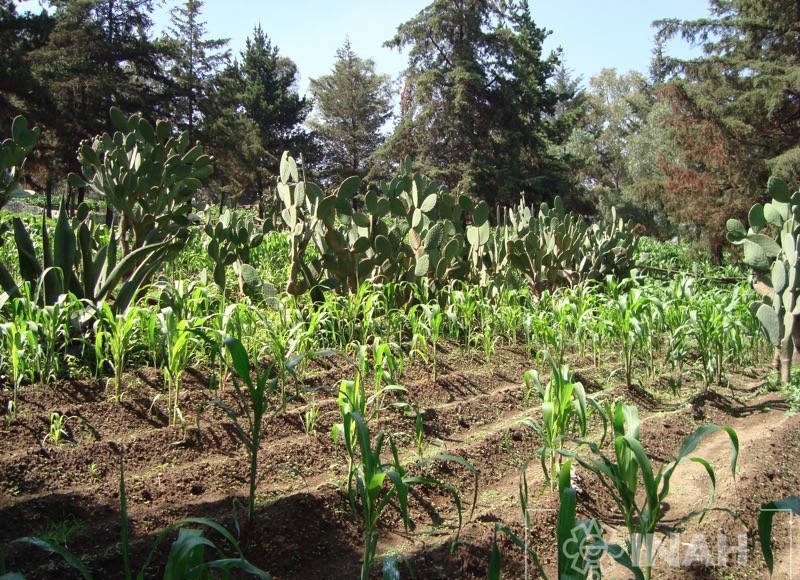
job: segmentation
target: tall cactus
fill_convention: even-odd
[[[185,228],[190,224],[191,203],[193,195],[202,187],[202,181],[212,173],[212,158],[204,153],[201,145],[192,145],[186,132],[175,135],[171,124],[160,119],[154,127],[140,115],[125,116],[119,109],[112,107],[109,114],[117,130],[114,134],[105,133],[80,144],[78,156],[82,166],[82,175],[70,174],[69,179],[72,186],[88,188],[109,204],[120,216],[118,223],[118,236],[123,256],[145,245],[163,240]]]
[[[735,245],[742,246],[745,263],[752,268],[755,288],[767,288],[761,301],[753,302],[751,309],[759,321],[767,338],[777,349],[776,361],[782,385],[789,382],[794,348],[800,324],[797,317],[800,312],[797,302],[800,282],[800,192],[791,194],[785,181],[775,177],[769,179],[767,189],[772,201],[763,205],[757,202],[748,213],[748,229],[737,219],[728,220],[726,227],[728,240]]]

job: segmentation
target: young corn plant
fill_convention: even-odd
[[[66,422],[72,418],[57,412],[51,412],[49,418],[49,429],[43,440],[43,444],[49,440],[56,446],[60,446],[63,438],[68,436],[66,429]]]
[[[427,321],[426,325],[429,331],[430,340],[432,352],[432,361],[433,381],[435,385],[437,377],[437,347],[441,337],[442,330],[442,326],[444,318],[441,308],[437,303],[429,306],[423,306],[423,310],[425,314]]]
[[[155,368],[160,368],[164,359],[164,339],[160,323],[159,312],[146,308],[137,309],[140,318],[137,325],[139,328],[139,337],[145,351],[147,362]],[[97,361],[98,368],[101,365],[101,360],[98,356]],[[102,357],[102,348],[100,355]]]
[[[386,395],[394,393],[403,396],[407,390],[396,382],[399,378],[398,369],[398,362],[389,343],[383,342],[376,336],[372,345],[373,355],[373,365],[374,391],[370,401],[374,401],[374,410],[369,420],[379,418],[381,411],[384,407]],[[366,349],[359,352],[361,357],[366,357]]]
[[[525,390],[535,392],[541,400],[542,420],[538,423],[528,419],[522,422],[537,431],[542,439],[543,445],[540,454],[541,465],[552,491],[556,491],[557,475],[562,458],[565,440],[571,437],[585,437],[587,432],[589,407],[593,408],[602,419],[603,413],[593,398],[587,396],[581,382],[574,381],[568,366],[559,364],[546,352],[546,357],[552,372],[548,385],[543,385],[537,371],[531,370],[524,372]]]
[[[650,329],[651,300],[638,288],[632,288],[627,292],[619,295],[612,308],[607,311],[611,317],[610,321],[615,337],[621,343],[623,356],[626,385],[631,388],[633,381],[633,364],[636,353],[640,351],[647,340]]]
[[[250,464],[249,475],[249,488],[247,514],[249,523],[254,520],[258,464],[258,452],[262,441],[264,421],[268,414],[276,410],[276,399],[280,392],[278,372],[272,364],[263,370],[253,369],[247,352],[239,339],[232,337],[226,337],[225,342],[231,361],[232,370],[235,374],[233,383],[237,409],[231,409],[220,402],[216,404],[225,411],[233,421],[238,435],[248,451]]]
[[[417,355],[421,356],[423,360],[427,362],[429,354],[429,342],[431,335],[431,330],[424,312],[423,305],[418,304],[409,308],[407,316],[411,332],[411,339],[409,349],[410,358],[413,360]]]
[[[32,340],[35,344],[36,337],[27,324],[12,321],[0,324],[0,335],[3,341],[5,365],[6,371],[10,376],[12,387],[12,397],[8,404],[7,415],[9,421],[13,421],[16,417],[19,409],[19,392],[24,381],[33,379],[30,365],[26,355]]]
[[[606,411],[614,432],[613,455],[609,456],[603,453],[597,443],[581,442],[591,450],[591,457],[585,457],[576,452],[562,451],[564,455],[575,458],[581,466],[595,473],[616,504],[627,530],[626,551],[632,562],[647,580],[652,576],[652,564],[655,558],[654,541],[654,532],[664,516],[664,508],[669,493],[671,480],[678,466],[687,460],[700,464],[708,474],[712,490],[707,507],[699,512],[701,519],[713,504],[716,479],[714,469],[708,461],[700,457],[689,457],[703,438],[718,432],[726,433],[732,445],[731,470],[735,477],[739,446],[737,433],[731,428],[708,424],[701,426],[685,439],[676,457],[655,471],[649,458],[639,440],[640,424],[636,407],[617,403],[614,407],[609,406]],[[640,479],[642,486],[641,493],[639,489]],[[699,514],[693,513],[688,518]]]
[[[360,580],[368,580],[377,551],[378,539],[378,526],[387,507],[395,500],[406,530],[410,529],[412,524],[408,507],[409,493],[413,487],[430,485],[442,488],[452,496],[458,512],[459,531],[462,523],[461,499],[457,491],[452,487],[432,477],[410,476],[400,460],[398,450],[392,438],[388,437],[391,454],[391,461],[385,464],[381,456],[388,436],[382,431],[378,434],[373,445],[371,435],[363,416],[356,412],[349,413],[354,428],[351,436],[345,430],[345,437],[356,437],[359,452],[359,460],[354,470],[355,487],[361,510],[361,518],[364,529],[364,552],[360,576]],[[355,448],[356,444],[354,441],[349,447]]]
[[[484,356],[484,361],[487,366],[491,364],[491,360],[495,352],[499,337],[494,334],[493,324],[488,323],[483,326],[482,331],[478,334],[477,338]]]
[[[304,431],[306,435],[310,435],[316,431],[319,413],[319,408],[315,401],[309,407],[301,416],[301,419]]]
[[[739,330],[740,324],[732,314],[738,305],[735,296],[731,301],[730,296],[719,293],[714,294],[702,300],[690,314],[690,319],[693,324],[694,335],[702,365],[702,373],[706,388],[714,381],[718,384],[722,383],[723,368],[727,359],[737,355],[739,349],[743,348],[743,342],[739,340],[740,334]]]
[[[556,526],[557,568],[557,580],[598,580],[602,577],[599,562],[603,555],[608,554],[634,575],[635,580],[644,580],[643,576],[624,551],[616,544],[607,544],[603,539],[603,529],[595,519],[577,520],[577,490],[571,486],[571,461],[567,460],[561,467],[558,478],[558,489],[560,502]],[[523,516],[524,534],[522,539],[504,524],[496,524],[496,529],[511,539],[512,543],[523,551],[524,557],[523,579],[531,578],[531,566],[536,578],[548,578],[539,558],[529,541],[531,522],[528,506],[528,488],[526,474],[527,465],[522,468],[520,476],[519,497]],[[490,558],[489,580],[499,580],[501,576],[501,561],[495,538],[493,552],[497,550]]]
[[[227,529],[211,519],[189,517],[170,525],[158,535],[140,570],[136,573],[130,559],[130,536],[124,468],[121,463],[119,484],[120,528],[120,547],[122,562],[120,577],[126,580],[142,580],[153,577],[152,565],[159,553],[161,545],[177,531],[177,538],[171,545],[160,577],[164,580],[211,580],[215,578],[231,578],[234,570],[265,580],[269,580],[269,575],[249,562],[245,557],[239,543]],[[94,576],[87,565],[60,543],[37,537],[21,537],[10,542],[7,547],[27,546],[34,547],[59,556],[82,580],[93,580]],[[205,534],[205,529],[215,532],[233,549],[234,555],[230,556],[215,542]],[[6,570],[4,553],[0,550],[0,577],[18,579],[24,576]],[[211,560],[206,556],[209,551],[217,556]]]
[[[791,496],[781,500],[777,500],[765,503],[761,507],[758,519],[758,526],[759,542],[762,554],[771,576],[774,570],[774,555],[772,547],[772,533],[774,517],[778,512],[800,515],[800,496]]]
[[[113,398],[118,401],[122,399],[122,377],[126,363],[127,357],[137,341],[138,327],[140,316],[137,308],[130,306],[120,313],[115,313],[107,302],[102,302],[98,308],[98,318],[95,324],[95,349],[96,359],[99,367],[105,361],[109,362],[113,370]]]
[[[170,425],[176,425],[183,422],[183,416],[180,407],[180,400],[183,375],[198,346],[198,334],[192,320],[180,319],[171,308],[163,308],[159,316],[160,322],[165,344],[165,358],[162,369],[168,389],[168,408]]]
[[[331,434],[334,444],[338,444],[340,440],[343,442],[348,460],[347,494],[351,509],[356,514],[356,504],[355,489],[353,485],[355,476],[356,430],[356,425],[353,418],[355,413],[361,417],[367,417],[367,397],[361,381],[362,373],[357,371],[354,380],[341,380],[337,400],[341,422],[333,425]]]
[[[81,303],[71,294],[61,294],[53,303],[38,307],[35,302],[31,303],[33,316],[29,319],[29,324],[35,324],[35,331],[38,335],[42,364],[40,380],[45,381],[55,380],[62,374],[67,347],[71,338],[71,316],[82,308]]]

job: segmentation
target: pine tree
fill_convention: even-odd
[[[201,21],[202,0],[186,0],[184,4],[176,6],[171,10],[170,42],[172,50],[172,56],[169,69],[173,93],[171,101],[173,112],[172,119],[182,128],[188,130],[191,136],[195,138],[203,110],[208,108],[209,85],[218,71],[230,58],[230,51],[225,49],[228,39],[206,39],[205,22]]]
[[[161,50],[147,35],[151,25],[152,0],[57,0],[52,2],[54,24],[45,44],[28,53],[32,75],[40,90],[46,91],[49,105],[47,124],[54,133],[58,156],[71,170],[75,169],[75,151],[80,140],[112,128],[108,113],[112,104],[130,112],[137,111],[149,113],[158,107],[158,95],[163,82],[160,66]]]
[[[204,137],[216,159],[215,179],[225,194],[242,202],[252,202],[260,199],[270,186],[272,176],[276,175],[282,151],[289,150],[296,156],[302,155],[309,160],[318,156],[311,135],[301,127],[312,105],[308,100],[298,95],[296,87],[298,74],[296,65],[289,59],[281,56],[259,25],[246,42],[245,48],[236,59],[216,75],[210,85]]]
[[[463,189],[494,203],[514,202],[522,191],[527,192],[529,201],[550,196],[566,187],[561,161],[553,156],[551,147],[558,136],[553,120],[559,97],[548,83],[558,63],[557,53],[543,59],[542,44],[548,33],[534,23],[526,0],[436,0],[400,27],[387,46],[409,50],[409,62],[404,81],[412,94],[398,125],[382,154],[397,159],[410,152],[422,168],[450,186]]]
[[[311,80],[310,89],[316,103],[316,115],[309,124],[316,131],[324,152],[323,176],[340,180],[351,175],[365,175],[369,169],[369,158],[383,140],[381,129],[391,114],[391,91],[389,77],[375,73],[374,61],[357,57],[348,39],[336,53],[336,61],[330,74]]]
[[[30,12],[17,13],[14,0],[0,0],[0,134],[7,135],[10,129],[10,123],[13,117],[19,114],[25,114],[32,122],[40,124],[51,112],[46,92],[41,90],[32,74],[28,57],[29,53],[44,44],[53,26],[53,18],[43,9],[38,15]]]
[[[280,56],[278,48],[274,46],[259,24],[248,39],[237,69],[242,81],[240,101],[248,115],[255,123],[258,128],[261,145],[268,155],[272,166],[277,170],[277,165],[283,150],[290,150],[296,154],[309,154],[310,136],[302,129],[302,124],[310,111],[312,103],[297,93],[298,70],[294,62],[288,58]]]

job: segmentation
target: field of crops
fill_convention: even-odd
[[[560,206],[503,210],[491,226],[486,206],[444,192],[410,172],[365,193],[350,179],[330,193],[301,179],[293,159],[284,156],[273,206],[260,220],[250,210],[192,213],[189,201],[205,171],[202,153],[135,117],[116,119],[122,132],[80,152],[87,170],[72,182],[106,196],[123,217],[110,228],[86,208],[60,209],[58,220],[4,214],[0,319],[3,421],[0,425],[0,570],[41,577],[203,577],[213,570],[285,578],[479,578],[566,577],[568,564],[589,578],[595,556],[633,577],[757,577],[769,566],[787,572],[791,530],[782,524],[760,545],[757,525],[763,504],[789,496],[800,487],[795,455],[800,441],[800,421],[787,412],[797,395],[769,371],[774,351],[750,305],[758,300],[743,265],[714,266],[686,246],[638,238],[625,224],[589,225]],[[697,548],[673,566],[640,558],[652,536],[682,530],[683,548],[696,534],[746,534],[739,552],[712,545],[714,565]],[[138,199],[135,207],[124,200],[157,179],[172,201]],[[593,549],[567,554],[569,540]]]

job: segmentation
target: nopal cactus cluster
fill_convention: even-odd
[[[25,193],[21,186],[22,173],[26,159],[33,149],[40,135],[40,129],[37,127],[30,129],[26,118],[22,116],[16,116],[12,122],[12,137],[0,142],[0,209],[4,206],[10,198]]]
[[[237,275],[240,293],[244,292],[245,283],[258,282],[258,274],[250,264],[251,260],[251,250],[262,243],[265,231],[257,229],[254,219],[248,215],[225,209],[220,216],[216,223],[207,223],[204,228],[206,239],[205,247],[214,264],[213,279],[220,289],[224,292],[226,285],[226,266],[233,265]]]
[[[476,202],[466,195],[455,195],[411,170],[409,161],[403,164],[400,175],[389,181],[364,187],[359,177],[348,178],[327,194],[318,186],[300,179],[297,163],[287,154],[283,154],[276,193],[282,207],[279,219],[289,232],[291,267],[287,290],[296,296],[310,290],[318,300],[323,290],[332,288],[351,293],[366,279],[374,282],[427,280],[431,284],[442,284],[454,279],[467,279],[486,283],[506,274],[509,267],[519,270],[536,289],[574,283],[590,278],[598,278],[627,268],[636,244],[635,236],[617,219],[610,227],[590,226],[580,218],[565,211],[559,198],[553,210],[543,205],[535,218],[523,202],[517,210],[506,211],[505,227],[491,229],[488,207],[484,201]],[[316,250],[312,259],[307,250],[312,242]]]
[[[637,237],[614,213],[611,222],[605,225],[597,224],[590,225],[577,215],[566,211],[560,197],[556,197],[552,208],[542,203],[536,216],[522,199],[516,209],[510,208],[504,214],[508,260],[528,281],[535,292],[560,286],[571,285],[590,279],[599,280],[610,274],[627,274],[633,263],[633,257],[637,243]]]
[[[769,341],[778,351],[777,362],[781,384],[789,383],[794,348],[800,324],[797,317],[800,313],[797,302],[798,292],[800,288],[800,192],[791,193],[785,181],[774,176],[768,182],[767,189],[772,201],[764,204],[758,203],[752,206],[748,214],[748,229],[739,220],[733,219],[727,221],[727,237],[730,242],[743,248],[744,262],[751,267],[754,277],[754,286],[768,289],[761,292],[763,300],[754,302],[751,307]]]

